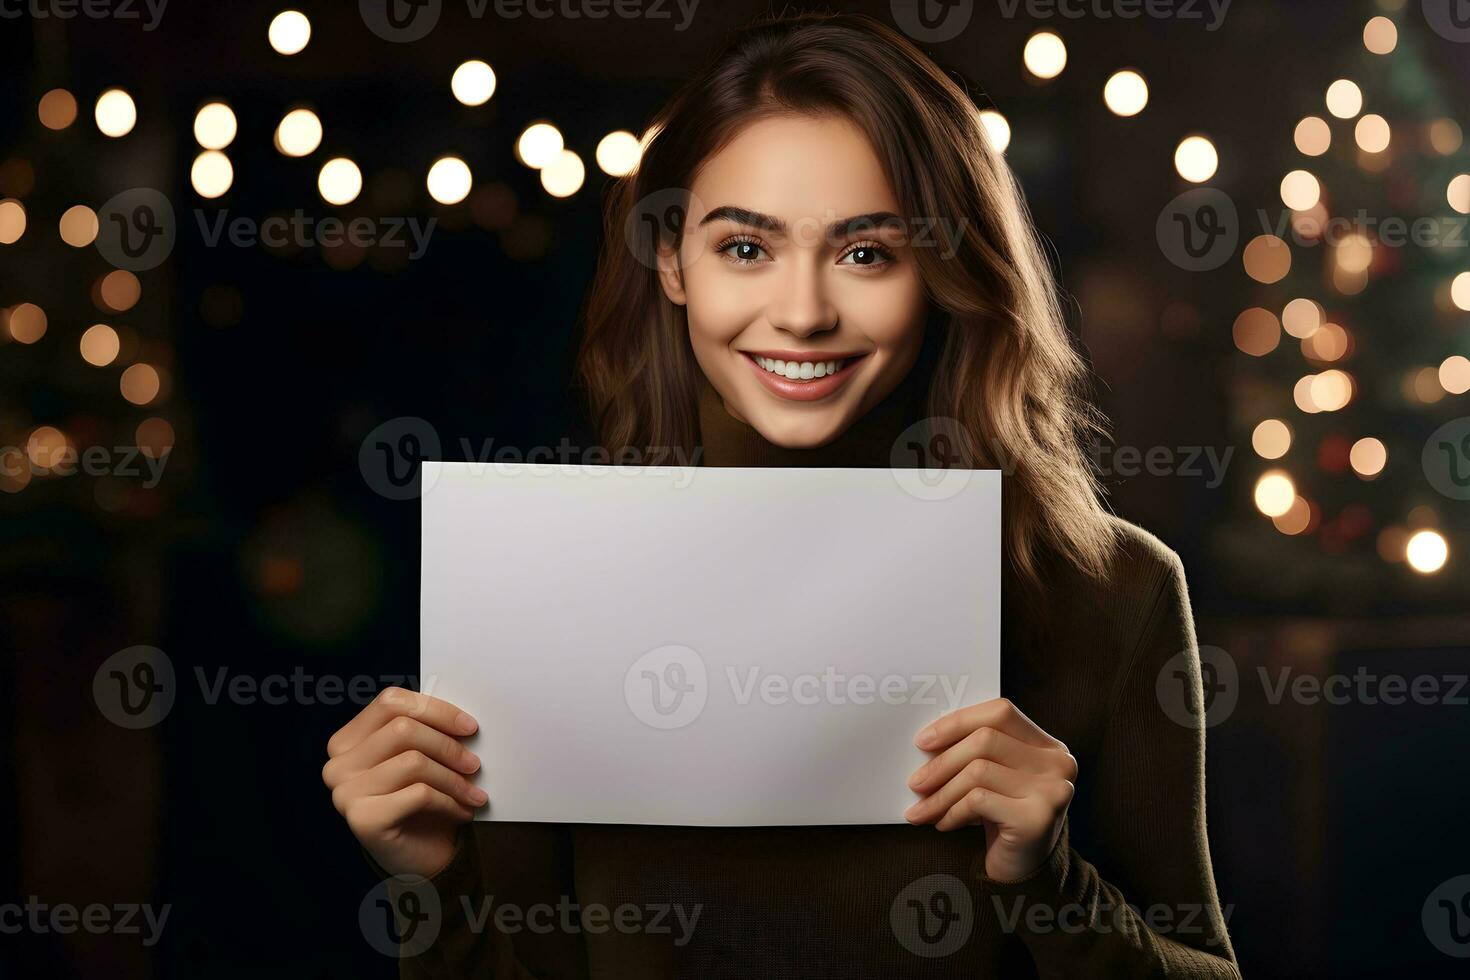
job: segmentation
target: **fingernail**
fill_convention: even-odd
[[[915,803],[908,808],[904,813],[905,820],[913,821],[915,813],[919,808],[919,804]]]
[[[923,782],[922,775],[923,770],[921,769],[912,774],[909,778],[908,785],[911,789],[916,787]]]
[[[921,748],[926,747],[933,743],[937,737],[937,732],[934,726],[931,725],[919,733],[915,740],[915,744]]]
[[[488,794],[478,786],[471,787],[470,798],[475,806],[483,806],[488,800]]]
[[[455,724],[456,730],[466,735],[474,732],[477,728],[477,722],[465,712],[460,711],[455,720]]]
[[[473,753],[466,750],[466,764],[471,767],[466,771],[472,773],[480,769],[481,761],[478,756]]]

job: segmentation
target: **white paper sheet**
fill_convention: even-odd
[[[953,708],[999,696],[1001,475],[995,471],[928,472],[858,469],[623,467],[425,462],[422,499],[421,682],[429,693],[456,703],[478,719],[481,730],[466,743],[484,760],[477,781],[491,798],[479,817],[493,820],[726,826],[897,823],[916,797],[905,782],[928,755],[911,744],[921,727]]]

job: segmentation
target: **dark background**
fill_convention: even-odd
[[[427,39],[391,45],[366,30],[354,3],[299,2],[314,28],[306,51],[282,58],[265,41],[277,5],[172,0],[155,32],[131,20],[0,19],[0,195],[24,201],[30,224],[19,243],[0,247],[0,307],[35,301],[50,315],[40,343],[0,343],[0,442],[21,447],[33,426],[57,425],[80,445],[128,445],[143,418],[164,416],[177,434],[162,482],[148,490],[121,476],[38,477],[0,499],[0,691],[5,699],[3,891],[54,902],[170,902],[173,911],[157,948],[120,936],[0,935],[0,958],[57,976],[391,976],[394,965],[363,941],[356,909],[374,880],[319,781],[327,737],[356,710],[353,705],[206,703],[192,672],[390,677],[417,670],[418,505],[375,494],[357,465],[363,436],[387,419],[417,415],[437,430],[449,460],[471,445],[551,445],[579,423],[568,387],[577,316],[600,244],[603,177],[591,152],[606,131],[635,131],[727,32],[766,7],[704,0],[688,32],[649,20],[473,19],[454,1]],[[1235,448],[1223,485],[1184,475],[1109,477],[1112,507],[1180,552],[1189,575],[1201,642],[1226,649],[1245,678],[1235,714],[1209,731],[1209,814],[1217,880],[1245,975],[1448,975],[1458,965],[1426,940],[1420,907],[1440,882],[1470,870],[1463,820],[1470,800],[1466,707],[1269,703],[1255,670],[1453,675],[1467,672],[1466,507],[1425,487],[1416,449],[1435,426],[1466,413],[1463,395],[1411,412],[1366,397],[1396,383],[1398,351],[1467,352],[1466,313],[1395,317],[1422,283],[1404,273],[1342,302],[1359,335],[1360,413],[1390,445],[1390,471],[1373,484],[1336,477],[1307,450],[1293,475],[1323,501],[1320,525],[1300,536],[1280,535],[1250,502],[1263,463],[1249,445],[1262,397],[1285,418],[1296,367],[1258,365],[1232,344],[1231,323],[1245,306],[1281,306],[1233,262],[1213,273],[1187,273],[1167,261],[1154,234],[1160,209],[1190,186],[1173,171],[1173,149],[1185,134],[1207,132],[1220,150],[1219,186],[1243,208],[1280,208],[1276,184],[1301,161],[1290,135],[1334,77],[1372,78],[1360,36],[1375,3],[1235,1],[1219,31],[1185,19],[1008,18],[984,2],[961,37],[928,49],[1007,116],[1015,134],[1008,154],[1056,258],[1119,445]],[[62,245],[54,224],[62,210],[144,185],[165,192],[181,218],[170,261],[141,275],[142,301],[117,317],[96,310],[89,290],[110,267],[96,249]],[[383,251],[206,247],[192,209],[258,218],[277,212],[439,218],[426,256],[406,263]],[[134,733],[111,726],[92,703],[92,675],[110,654],[138,643],[161,647],[187,681],[163,724]],[[1394,91],[1396,112],[1470,120],[1470,47],[1435,36],[1410,2],[1388,7],[1423,86]],[[193,112],[210,98],[229,102],[239,119],[230,192],[205,202],[189,186]],[[539,118],[551,118],[588,165],[587,184],[570,200],[552,200],[512,154],[516,135]],[[1416,520],[1443,530],[1451,562],[1431,577],[1379,556],[1374,534]],[[464,205],[440,207],[423,190],[427,166],[442,153],[458,153],[474,169],[476,192]],[[276,121],[295,104],[312,105],[327,129],[321,149],[289,160],[270,145]],[[127,325],[136,344],[113,367],[89,369],[76,357],[79,332],[99,320]],[[333,210],[315,192],[316,169],[337,152],[353,157],[366,178],[358,201]],[[1068,42],[1067,71],[1046,85],[1026,76],[1020,50],[1036,29],[1057,30]],[[1148,77],[1151,101],[1139,118],[1119,119],[1102,106],[1102,81],[1124,66]],[[164,368],[166,393],[143,409],[120,399],[116,379],[130,352]],[[114,85],[132,93],[139,123],[124,139],[105,139],[90,120],[96,94]],[[467,57],[488,60],[500,79],[494,99],[471,109],[450,97],[449,75]],[[36,100],[55,86],[79,97],[79,121],[57,133],[38,124]],[[1340,519],[1359,495],[1372,528],[1352,534]],[[887,2],[820,5],[891,19]],[[1470,172],[1463,147],[1447,163]]]

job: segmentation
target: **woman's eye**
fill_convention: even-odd
[[[874,267],[883,265],[893,261],[893,255],[887,248],[873,244],[863,244],[855,247],[843,255],[838,264],[848,264],[866,267]],[[848,258],[854,261],[848,262]]]
[[[764,252],[763,248],[755,242],[740,240],[734,240],[721,246],[717,251],[739,264],[747,265],[756,263]]]

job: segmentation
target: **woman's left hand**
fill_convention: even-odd
[[[937,823],[937,830],[946,831],[973,824],[983,824],[987,843],[985,874],[998,882],[1020,879],[1042,865],[1057,842],[1075,787],[1079,766],[1064,744],[1043,731],[1008,700],[1000,698],[954,710],[920,732],[914,740],[919,748],[940,753],[912,774],[908,786],[924,797],[904,814],[911,824]]]

